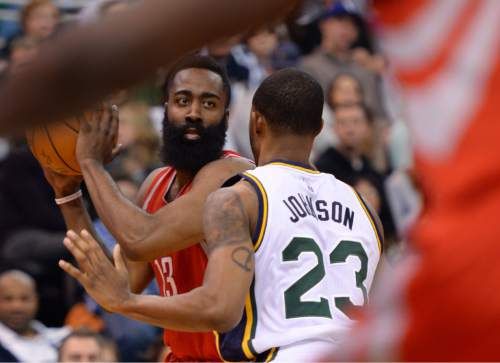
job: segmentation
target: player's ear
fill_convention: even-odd
[[[256,134],[262,134],[266,127],[266,121],[263,115],[257,111],[255,110],[252,111],[252,116],[254,124]]]
[[[315,137],[319,135],[322,130],[323,130],[324,126],[325,123],[323,118],[321,118],[321,123],[317,131],[314,135]]]

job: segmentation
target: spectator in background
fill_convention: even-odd
[[[361,82],[366,103],[373,111],[376,118],[385,118],[386,114],[382,102],[378,74],[373,71],[373,67],[366,67],[356,61],[358,59],[364,60],[365,64],[371,63],[365,59],[371,60],[365,51],[355,51],[354,47],[360,34],[358,23],[361,19],[358,13],[349,7],[345,7],[341,2],[336,2],[325,11],[320,20],[321,42],[319,47],[311,54],[303,58],[300,67],[317,79],[326,93],[331,82],[339,72],[350,72]]]
[[[10,51],[9,46],[13,39],[23,36],[23,32],[21,22],[21,13],[24,7],[32,1],[26,0],[1,0],[0,5],[0,62],[8,57]],[[60,15],[59,18],[63,23],[69,23],[75,16],[82,6],[86,4],[89,0],[54,0],[53,2],[59,10]],[[45,25],[41,27],[46,27]]]
[[[153,169],[157,168],[160,162],[159,155],[159,136],[152,124],[149,117],[149,108],[145,103],[139,102],[129,102],[120,107],[120,127],[118,141],[122,146],[122,151],[112,163],[107,166],[111,173],[124,174],[130,175],[136,183],[142,183],[145,178]]]
[[[40,167],[23,138],[18,140],[11,140],[9,153],[0,163],[0,231],[0,259],[4,268],[12,268],[19,269],[29,272],[36,280],[40,288],[40,308],[39,317],[45,324],[57,326],[62,324],[68,308],[73,302],[73,296],[67,295],[68,280],[62,271],[57,267],[57,260],[69,255],[61,242],[66,230],[63,218],[54,201],[54,194]]]
[[[232,82],[247,82],[249,78],[249,70],[244,66],[239,64],[236,60],[232,52],[233,47],[237,46],[241,40],[242,36],[240,35],[236,35],[226,39],[222,39],[209,44],[201,50],[201,54],[210,56],[226,68],[229,77]]]
[[[237,83],[233,83],[232,94],[231,112],[229,116],[226,148],[236,151],[246,158],[253,159],[248,133],[248,128],[249,116],[254,92],[263,80],[275,71],[276,61],[275,55],[280,46],[280,39],[275,29],[270,27],[263,27],[248,35],[242,44],[234,47],[230,52],[239,66],[246,70],[248,76],[246,80]],[[279,61],[283,61],[287,55],[282,53]],[[282,38],[281,42],[286,42]]]
[[[24,36],[39,41],[44,40],[51,36],[55,31],[60,19],[60,14],[58,9],[54,3],[50,0],[31,0],[22,10],[20,20]]]
[[[101,337],[101,361],[104,362],[117,362],[121,359],[119,359],[117,344],[111,339],[105,336]]]
[[[331,109],[335,108],[335,105],[359,103],[363,102],[364,98],[363,89],[359,80],[352,74],[345,72],[339,72],[328,87],[327,96],[327,102]]]
[[[256,89],[265,78],[273,72],[273,55],[278,45],[278,37],[275,31],[272,27],[264,27],[259,29],[246,38],[243,43],[233,48],[231,52],[237,62],[248,70],[248,76],[247,85],[249,89]]]
[[[326,104],[323,111],[324,127],[316,139],[313,147],[312,160],[316,159],[327,150],[330,146],[335,144],[337,139],[333,129],[334,118],[332,110],[335,108],[335,105],[364,103],[364,98],[363,89],[361,84],[355,76],[346,72],[339,72],[332,81],[329,86],[325,96],[325,100]]]
[[[38,309],[38,298],[34,279],[26,273],[16,270],[10,270],[0,274],[0,361],[21,362],[55,362],[57,358],[57,347],[60,342],[69,332],[69,328],[48,328],[34,319]]]
[[[338,179],[353,186],[360,177],[364,176],[370,180],[377,190],[381,201],[380,216],[387,237],[393,237],[395,231],[393,219],[386,200],[384,185],[384,176],[375,170],[365,155],[365,151],[367,142],[371,136],[374,119],[368,107],[363,104],[356,103],[352,104],[334,104],[334,115],[333,130],[338,140],[337,144],[328,148],[319,158],[315,163],[319,171],[334,175]]]
[[[116,350],[113,353],[113,346],[112,341],[110,344],[106,343],[101,335],[85,329],[80,329],[74,331],[65,338],[59,347],[58,358],[58,362],[118,362]]]

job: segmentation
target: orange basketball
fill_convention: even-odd
[[[39,126],[27,132],[27,138],[32,152],[43,167],[46,167],[58,173],[66,175],[81,175],[81,170],[75,155],[77,141],[80,125],[78,119],[74,118],[60,122]]]

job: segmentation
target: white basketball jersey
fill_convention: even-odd
[[[259,216],[253,240],[255,249],[255,275],[247,301],[243,318],[239,325],[231,332],[219,335],[219,346],[222,357],[229,360],[248,359],[265,360],[274,356],[279,348],[304,340],[328,340],[334,342],[350,327],[353,307],[365,305],[381,252],[381,238],[372,217],[360,197],[351,187],[328,174],[320,173],[306,165],[277,161],[247,172],[242,175],[255,189],[259,198]]]

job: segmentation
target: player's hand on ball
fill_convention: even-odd
[[[63,260],[59,260],[59,266],[66,272],[80,282],[90,296],[105,309],[111,312],[119,312],[124,305],[126,301],[132,297],[129,287],[128,280],[128,273],[126,266],[119,249],[115,249],[113,254],[115,263],[114,267],[98,243],[85,229],[79,235],[70,230],[64,240],[64,245],[71,253],[77,261],[79,268]]]
[[[121,145],[117,145],[119,125],[118,106],[101,105],[101,107],[94,112],[88,113],[84,116],[80,118],[80,130],[76,149],[76,153],[78,161],[82,165],[87,161],[95,161],[102,164],[110,162],[118,153]]]
[[[42,167],[45,177],[54,190],[55,196],[57,198],[61,198],[72,194],[78,191],[80,187],[82,180],[82,175],[73,176],[60,174],[55,172],[48,168]]]

